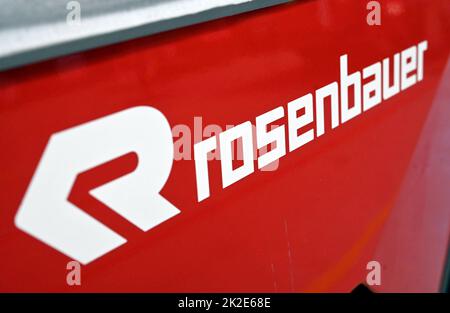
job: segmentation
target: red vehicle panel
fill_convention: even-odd
[[[298,1],[70,55],[0,73],[0,167],[0,291],[205,292],[285,292],[350,291],[366,279],[368,262],[374,260],[382,264],[382,282],[374,291],[434,292],[439,290],[446,258],[450,226],[450,126],[450,80],[449,53],[450,9],[448,1],[419,1],[393,0],[383,2],[382,26],[368,26],[366,20],[367,10],[365,1]],[[198,202],[194,159],[175,161],[161,195],[182,212],[145,233],[87,193],[91,189],[134,170],[139,162],[139,155],[130,154],[79,174],[69,197],[70,201],[127,239],[127,243],[82,267],[82,286],[68,286],[66,282],[66,263],[72,259],[17,228],[13,221],[52,134],[135,106],[150,106],[162,112],[171,126],[186,125],[193,131],[185,148],[194,151],[194,143],[206,139],[205,126],[215,124],[222,129],[248,121],[254,123],[257,116],[283,105],[285,115],[274,124],[288,126],[286,104],[340,78],[340,57],[347,54],[349,74],[359,70],[427,40],[423,80],[332,130],[329,102],[325,102],[325,131],[323,135],[280,158],[276,170],[259,171],[255,160],[255,172],[226,188],[222,187],[221,160],[208,161],[210,197]],[[318,128],[315,122],[303,130]]]

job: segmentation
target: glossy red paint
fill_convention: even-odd
[[[365,280],[367,261],[376,260],[382,264],[382,284],[376,291],[438,291],[448,244],[450,220],[450,153],[449,101],[450,69],[447,64],[449,53],[450,8],[448,1],[425,1],[388,0],[382,1],[382,26],[367,26],[366,1],[302,1],[219,20],[16,69],[0,74],[0,167],[0,291],[160,291],[270,291],[349,291]],[[72,288],[66,284],[67,257],[17,229],[12,221],[48,140],[52,133],[137,105],[151,105],[164,113],[171,125],[184,124],[193,127],[194,116],[203,116],[203,124],[236,125],[334,81],[339,77],[339,56],[349,54],[349,70],[356,71],[422,41],[428,40],[424,80],[347,123],[282,158],[276,171],[255,173],[222,191],[219,161],[211,161],[211,198],[197,203],[194,161],[174,161],[170,178],[161,193],[183,212],[146,233],[121,224],[110,212],[85,197],[75,195],[77,203],[103,222],[113,224],[130,242],[82,268],[82,286]],[[133,168],[137,159],[128,156],[95,175],[87,175],[78,183],[85,189]]]

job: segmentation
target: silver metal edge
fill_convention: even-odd
[[[259,0],[220,7],[193,14],[147,24],[141,26],[110,32],[105,34],[82,38],[77,40],[70,40],[55,45],[43,46],[33,50],[18,53],[6,56],[0,57],[0,71],[4,71],[22,66],[39,62],[62,56],[84,51],[126,41],[132,39],[138,38],[200,23],[269,7],[285,3],[292,2],[292,0]]]

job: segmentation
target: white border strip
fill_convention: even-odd
[[[106,14],[84,17],[83,8],[81,6],[81,23],[78,25],[70,25],[65,21],[66,14],[62,14],[62,21],[54,21],[47,23],[35,25],[30,25],[13,28],[7,28],[0,30],[0,58],[11,56],[16,54],[34,50],[43,47],[57,45],[63,43],[119,31],[157,22],[181,17],[206,11],[212,9],[232,5],[255,1],[255,0],[173,0],[151,4],[151,2],[146,6],[129,10],[114,11]]]

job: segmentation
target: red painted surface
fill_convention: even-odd
[[[0,291],[349,291],[365,280],[367,261],[378,260],[382,265],[382,284],[377,291],[438,291],[448,243],[450,218],[450,157],[449,98],[450,71],[446,65],[449,54],[450,7],[448,1],[383,1],[382,26],[367,26],[365,1],[301,1],[169,32],[0,73],[0,256]],[[193,125],[194,116],[203,116],[203,124],[236,125],[334,81],[339,77],[339,55],[349,54],[349,71],[356,71],[422,41],[428,40],[424,80],[347,123],[282,158],[276,171],[255,173],[222,191],[219,161],[211,162],[211,198],[197,203],[194,161],[175,161],[168,181],[161,193],[183,212],[146,233],[121,223],[110,211],[86,197],[71,193],[78,205],[128,239],[128,243],[82,268],[82,287],[66,286],[67,257],[15,228],[13,219],[49,138],[52,133],[134,106],[148,104],[163,112],[172,126],[178,124]],[[133,169],[136,160],[131,154],[98,170],[98,175],[85,174],[77,187],[85,190]]]

